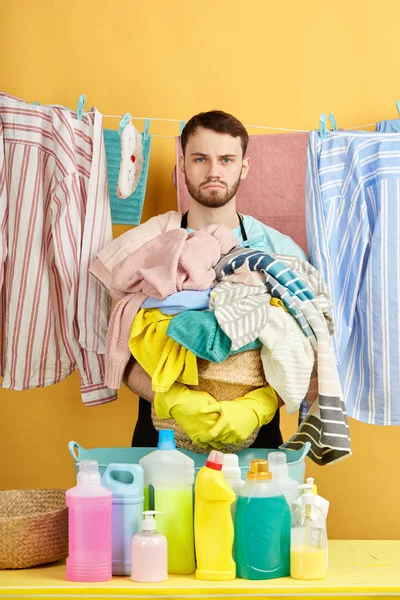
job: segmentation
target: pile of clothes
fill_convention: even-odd
[[[204,453],[211,447],[236,452],[251,445],[260,427],[272,419],[278,407],[278,393],[284,402],[289,413],[295,413],[309,390],[312,378],[317,382],[309,413],[286,447],[296,449],[307,441],[312,442],[311,457],[320,464],[337,460],[350,452],[347,421],[330,336],[333,330],[330,293],[318,272],[305,260],[291,256],[269,255],[262,251],[240,248],[232,230],[223,225],[213,225],[190,233],[178,225],[180,213],[171,212],[153,219],[163,219],[163,227],[152,219],[141,227],[140,241],[133,230],[115,240],[99,254],[90,271],[109,291],[116,303],[109,324],[106,343],[106,384],[111,388],[118,389],[131,354],[151,377],[154,392],[153,421],[157,428],[170,426],[172,418],[179,445]],[[323,410],[335,411],[334,419],[324,417]]]

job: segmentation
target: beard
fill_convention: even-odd
[[[226,205],[235,196],[240,183],[241,178],[239,177],[236,182],[229,187],[226,183],[215,179],[210,179],[197,186],[192,183],[185,173],[185,179],[188,190],[191,197],[202,206],[210,208],[220,208]],[[211,183],[216,183],[219,185],[224,186],[220,189],[214,189],[208,190],[203,188]]]

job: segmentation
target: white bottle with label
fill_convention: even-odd
[[[292,510],[292,504],[297,499],[299,494],[297,481],[289,477],[289,471],[286,454],[283,452],[269,452],[268,459],[269,470],[271,473],[273,482],[278,488],[284,496],[290,507]]]
[[[240,494],[245,482],[241,477],[241,470],[239,464],[239,457],[235,454],[224,454],[223,459],[222,473],[225,479],[230,486],[234,492],[237,499]],[[231,506],[232,517],[234,520],[235,514],[236,501]]]

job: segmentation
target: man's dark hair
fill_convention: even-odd
[[[185,154],[186,147],[189,139],[192,135],[195,135],[198,128],[208,129],[218,133],[228,134],[234,137],[240,137],[241,141],[243,156],[245,155],[248,143],[248,134],[242,123],[232,115],[220,110],[214,110],[206,112],[200,113],[192,117],[186,124],[181,135],[181,142],[183,154]]]

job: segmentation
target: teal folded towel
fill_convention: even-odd
[[[206,360],[217,363],[224,361],[229,355],[261,348],[262,344],[258,339],[233,352],[230,351],[231,345],[231,340],[223,331],[220,327],[216,319],[214,311],[209,310],[201,311],[186,311],[179,314],[172,318],[167,331],[167,335],[199,357]]]

